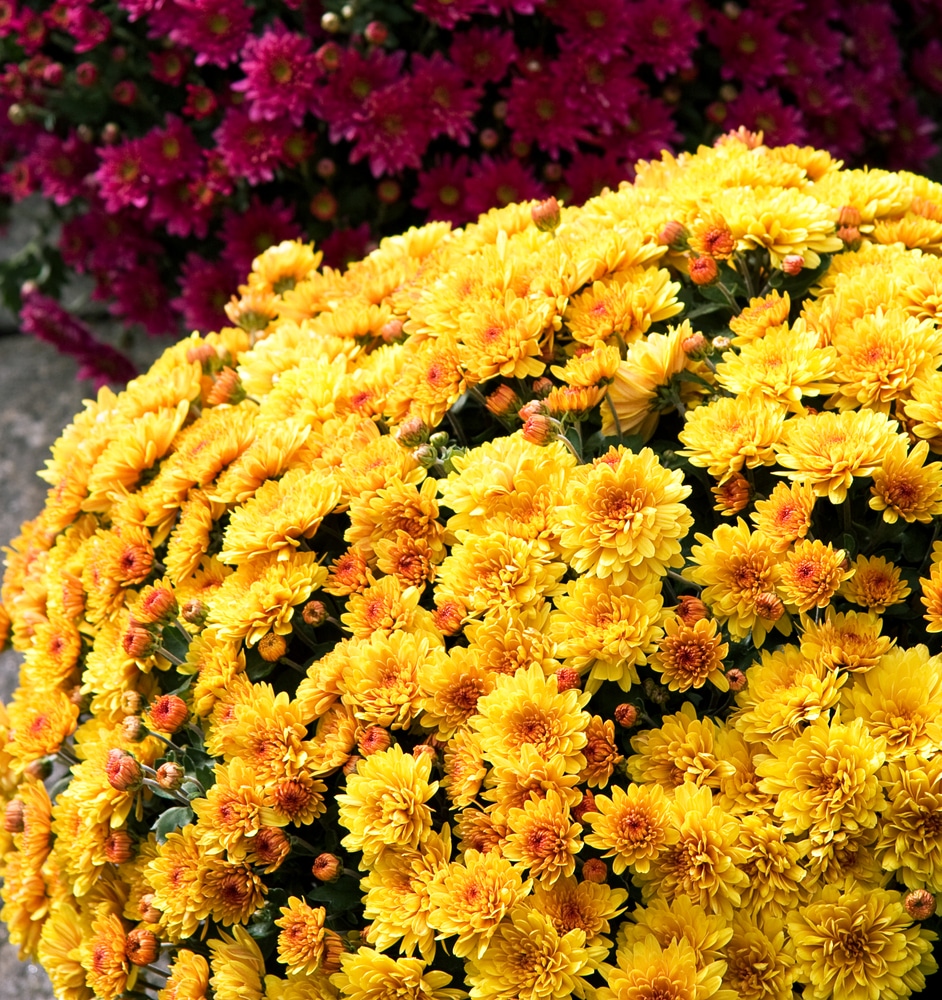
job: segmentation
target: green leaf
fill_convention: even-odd
[[[361,904],[363,895],[356,880],[345,876],[336,882],[314,886],[306,895],[308,900],[327,904],[328,913],[337,913],[352,909]]]
[[[166,650],[181,661],[185,661],[189,650],[189,637],[183,635],[179,629],[173,625],[169,625],[163,629],[161,643]]]
[[[188,806],[178,806],[166,810],[160,815],[151,828],[156,834],[158,843],[164,843],[168,835],[176,829],[184,826],[191,822],[194,816],[193,810]]]

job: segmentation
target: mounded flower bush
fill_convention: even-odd
[[[2,717],[3,917],[22,953],[43,963],[61,1000],[142,996],[171,1000],[614,998],[870,1000],[920,993],[931,973],[942,871],[942,539],[942,329],[942,187],[913,174],[846,170],[821,150],[766,145],[742,131],[694,154],[638,164],[636,181],[574,208],[548,201],[508,205],[457,231],[437,222],[390,239],[344,272],[320,267],[316,250],[290,241],[263,253],[228,309],[234,326],[183,339],[119,395],[103,388],[52,448],[47,505],[8,550],[1,620],[23,658],[20,686]]]

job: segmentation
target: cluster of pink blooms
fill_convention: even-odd
[[[495,205],[550,195],[575,203],[631,175],[635,160],[698,144],[739,125],[763,131],[769,144],[812,144],[847,161],[932,173],[935,123],[921,108],[942,97],[942,0],[728,0],[413,0],[361,0],[348,4],[299,0],[118,0],[117,7],[94,0],[0,0],[0,195],[16,201],[36,192],[60,209],[59,250],[67,267],[94,277],[97,295],[118,317],[155,333],[219,326],[222,305],[257,253],[272,242],[303,235],[317,240],[330,264],[361,255],[377,237],[432,217],[460,224]]]

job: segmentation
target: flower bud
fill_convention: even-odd
[[[437,751],[435,747],[428,743],[421,743],[412,748],[412,756],[416,759],[420,759],[424,756],[427,756],[433,759],[437,758]]]
[[[108,753],[105,765],[105,772],[108,782],[114,789],[124,792],[134,792],[140,787],[143,781],[143,774],[139,762],[130,754],[120,748],[113,748]]]
[[[597,808],[594,793],[588,788],[584,793],[582,799],[571,811],[573,817],[576,821],[581,823],[584,817],[587,813],[597,811]]]
[[[770,592],[765,592],[758,595],[755,601],[755,609],[758,616],[767,621],[775,622],[781,618],[785,611],[784,604],[778,596]]]
[[[395,433],[395,437],[399,444],[408,448],[413,448],[428,441],[430,429],[420,417],[411,417],[403,422]]]
[[[859,228],[862,220],[860,210],[853,206],[845,205],[840,208],[837,222],[839,227],[848,227]]]
[[[176,789],[181,785],[186,775],[185,769],[180,764],[173,762],[165,762],[156,770],[155,779],[158,785],[163,789],[169,791]]]
[[[432,434],[429,439],[429,444],[434,448],[444,448],[448,443],[449,438],[447,432],[439,431]]]
[[[133,621],[123,634],[121,642],[122,648],[128,657],[136,660],[145,659],[153,655],[157,648],[158,642],[155,636],[142,625],[137,623]]]
[[[280,827],[262,826],[252,841],[252,849],[253,861],[269,872],[277,869],[282,864],[289,854],[291,849],[290,841],[287,835]]]
[[[155,897],[154,893],[146,893],[141,896],[138,904],[142,921],[149,923],[158,923],[161,918],[161,911],[154,905]]]
[[[121,700],[121,710],[127,715],[135,715],[141,711],[143,700],[139,692],[132,690],[127,690],[122,693]]]
[[[323,602],[316,600],[308,601],[303,607],[302,612],[302,620],[310,627],[316,628],[324,624],[328,617],[328,610],[326,606]]]
[[[711,343],[701,332],[697,332],[689,337],[685,338],[682,344],[683,351],[687,356],[695,359],[704,357],[711,352]]]
[[[345,776],[349,776],[357,772],[358,765],[363,758],[354,754],[350,754],[342,766],[342,771]]]
[[[322,15],[320,24],[322,29],[329,34],[334,34],[339,31],[341,24],[340,17],[335,12],[329,11]]]
[[[557,690],[560,692],[580,688],[581,679],[578,671],[570,667],[562,667],[557,670],[555,674],[557,682]]]
[[[675,251],[680,251],[686,248],[689,234],[687,227],[677,220],[671,220],[664,225],[658,236],[658,243],[666,246]]]
[[[343,50],[336,42],[330,41],[319,47],[315,53],[315,60],[322,70],[329,73],[338,69],[341,64],[343,57]]]
[[[328,157],[323,157],[316,162],[315,171],[319,177],[326,180],[334,176],[336,172],[336,164],[334,160]]]
[[[501,419],[513,416],[520,408],[522,404],[516,393],[509,385],[503,384],[488,396],[484,402],[489,412]]]
[[[380,328],[379,334],[383,341],[388,344],[398,343],[404,339],[403,328],[403,324],[401,320],[395,318],[390,320]]]
[[[594,858],[589,858],[584,863],[582,867],[582,877],[584,881],[600,884],[606,882],[608,875],[608,869],[606,863],[600,859]]]
[[[133,855],[133,840],[126,830],[120,829],[111,831],[105,841],[104,851],[107,861],[116,865],[126,863]]]
[[[98,82],[99,76],[99,71],[97,66],[93,62],[85,61],[77,65],[75,69],[75,76],[77,84],[85,89],[93,86]]]
[[[690,259],[688,267],[690,279],[695,284],[699,286],[704,286],[714,283],[718,277],[718,266],[714,258],[706,256],[700,256]]]
[[[460,631],[468,610],[455,598],[444,598],[433,613],[434,626],[447,636],[453,635]]]
[[[130,80],[121,80],[113,88],[111,94],[113,100],[117,103],[127,107],[132,105],[137,101],[138,95],[138,88],[135,82]]]
[[[316,194],[312,199],[310,205],[310,210],[313,216],[320,221],[325,222],[329,221],[336,216],[338,209],[338,203],[335,197],[325,189]]]
[[[782,269],[784,273],[790,276],[796,276],[801,273],[805,262],[803,256],[798,254],[789,254],[784,257],[782,261]]]
[[[17,798],[13,798],[5,807],[4,820],[4,828],[6,832],[13,834],[21,832],[24,827],[24,819],[25,807],[23,801]]]
[[[176,599],[172,591],[165,587],[155,586],[146,589],[138,603],[135,613],[137,621],[144,625],[155,623],[166,623],[178,613],[178,607]]]
[[[933,915],[936,909],[936,900],[934,895],[924,888],[910,891],[905,897],[904,904],[907,912],[913,920],[923,921]]]
[[[195,597],[186,601],[181,610],[181,616],[187,623],[199,627],[204,624],[208,614],[208,608],[205,603]]]
[[[189,711],[184,700],[175,694],[159,696],[150,706],[148,712],[151,728],[161,733],[172,734],[178,731],[185,723],[189,715]]]
[[[620,703],[614,710],[614,716],[617,723],[624,728],[631,728],[636,725],[638,718],[638,712],[636,706],[630,703]]]
[[[533,381],[532,388],[534,396],[538,399],[543,399],[553,390],[554,386],[553,381],[545,377],[541,377]]]
[[[226,366],[216,377],[206,396],[206,403],[210,406],[217,406],[225,404],[236,404],[246,397],[246,393],[239,376],[233,368]]]
[[[261,638],[258,644],[258,651],[261,657],[265,662],[274,663],[287,653],[287,642],[283,636],[269,632]]]
[[[358,749],[363,757],[367,757],[374,753],[386,750],[391,744],[391,737],[387,730],[379,726],[374,725],[368,727],[362,734],[358,742]]]
[[[330,975],[341,970],[341,957],[347,950],[341,937],[333,930],[325,929],[323,942],[324,946],[323,957],[320,964],[319,969],[324,975]]]
[[[412,456],[417,463],[422,467],[427,469],[432,467],[438,460],[437,450],[429,444],[425,443],[420,445],[413,450]]]
[[[121,727],[123,736],[126,741],[134,743],[139,742],[144,739],[147,734],[146,728],[138,716],[130,715],[123,720]]]
[[[113,145],[118,141],[121,135],[120,127],[115,122],[109,122],[102,127],[101,134],[101,140],[104,145]]]
[[[159,952],[159,945],[155,934],[150,929],[137,927],[128,933],[125,946],[125,954],[129,962],[137,966],[147,966],[155,960]]]
[[[679,598],[679,602],[675,612],[685,625],[692,625],[697,621],[704,619],[708,617],[708,611],[703,601],[698,597],[691,595],[684,595]]]
[[[738,668],[732,668],[726,672],[726,678],[729,685],[729,689],[734,692],[738,692],[745,687],[747,682],[744,672]]]
[[[370,44],[379,46],[385,44],[388,38],[388,29],[381,21],[370,21],[364,30],[364,36]]]
[[[329,883],[337,881],[343,875],[343,861],[337,855],[325,852],[318,855],[315,859],[312,866],[312,874],[318,881]]]
[[[488,151],[494,149],[499,143],[499,134],[492,128],[483,128],[478,135],[478,140],[482,147]]]
[[[547,445],[559,437],[553,420],[547,415],[543,413],[538,413],[532,415],[525,420],[522,433],[525,440],[531,443],[541,446]]]
[[[849,250],[856,250],[860,247],[862,240],[860,232],[856,227],[843,226],[838,229],[836,234],[842,241]]]
[[[539,230],[545,232],[552,232],[559,226],[561,219],[561,213],[559,203],[555,197],[551,196],[532,207],[531,212],[532,219]]]
[[[726,351],[731,345],[731,338],[724,336],[713,337],[712,346],[716,351]]]

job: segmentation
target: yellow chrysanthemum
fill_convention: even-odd
[[[826,496],[834,504],[843,503],[854,477],[871,476],[890,452],[899,435],[899,425],[885,414],[869,409],[843,411],[839,413],[823,413],[794,418],[786,423],[781,442],[776,446],[777,462],[789,471],[780,474],[787,475],[793,482],[810,484],[817,496]]]
[[[693,688],[700,688],[708,681],[723,692],[729,690],[729,684],[724,674],[723,661],[729,648],[728,644],[723,642],[714,619],[704,618],[689,625],[675,616],[664,621],[664,633],[651,660],[651,667],[662,675],[661,679],[670,690],[683,692]]]
[[[888,608],[904,601],[911,594],[911,588],[901,577],[900,568],[883,557],[859,555],[851,565],[854,574],[842,584],[839,593],[852,603],[863,607],[876,614],[880,614]]]
[[[912,433],[919,438],[927,440],[932,451],[937,454],[942,453],[942,373],[935,371],[915,380],[911,387],[911,398],[904,401],[903,405],[906,415],[912,423]]]
[[[740,843],[748,852],[748,857],[743,867],[750,879],[743,892],[743,910],[769,914],[775,917],[782,917],[796,906],[801,898],[801,889],[809,874],[801,864],[807,846],[792,841],[767,813],[759,811],[741,816]]]
[[[341,970],[330,977],[331,984],[338,989],[345,1000],[400,1000],[405,997],[421,998],[425,1000],[463,1000],[464,991],[446,988],[453,978],[445,972],[425,969],[425,963],[417,959],[409,958],[396,959],[367,947],[360,947],[356,952],[341,955]]]
[[[558,934],[562,936],[575,929],[583,931],[586,937],[586,944],[590,949],[607,952],[611,947],[610,933],[612,921],[623,912],[629,895],[624,889],[613,888],[604,883],[595,883],[570,877],[560,879],[550,887],[538,882],[534,887],[533,892],[520,904],[518,908],[536,910],[550,919]]]
[[[681,501],[689,495],[690,487],[684,484],[682,473],[665,469],[652,450],[646,448],[636,455],[621,446],[612,449],[570,485],[566,503],[559,511],[560,535],[565,557],[576,572],[609,580],[617,588],[629,581],[641,584],[681,566],[680,547],[693,519]]]
[[[179,949],[174,956],[165,986],[158,992],[158,1000],[201,1000],[206,997],[209,990],[209,964],[203,956],[188,949]]]
[[[786,941],[784,920],[765,914],[736,913],[733,920],[733,934],[724,952],[727,966],[723,979],[723,987],[732,991],[739,1000],[791,1000],[793,993],[792,985],[797,976],[796,961]]]
[[[281,929],[278,938],[278,960],[286,966],[289,975],[302,975],[316,972],[322,963],[325,949],[325,929],[324,924],[326,913],[324,907],[312,907],[299,897],[291,896],[286,905],[280,908],[281,917],[273,923]]]
[[[465,302],[465,310],[459,318],[460,329],[459,356],[473,383],[482,382],[498,375],[520,378],[541,375],[547,366],[538,358],[542,352],[542,335],[551,322],[552,312],[548,303],[515,297],[509,290],[501,300]]]
[[[698,1000],[715,995],[720,985],[724,963],[718,960],[702,967],[689,941],[681,939],[662,947],[653,934],[630,947],[619,949],[617,955],[618,967],[605,966],[602,971],[608,985],[599,989],[596,995],[598,1000],[641,1000],[655,996],[660,1000]]]
[[[219,1000],[263,1000],[262,980],[265,973],[265,962],[257,943],[243,927],[237,925],[232,928],[231,936],[222,931],[218,938],[209,939],[208,945],[211,956],[211,972],[210,985],[213,991],[213,996]]]
[[[547,884],[553,884],[559,877],[572,875],[575,869],[576,855],[582,847],[582,841],[578,839],[582,829],[580,824],[572,820],[568,806],[558,792],[549,789],[542,799],[532,799],[520,808],[511,808],[507,813],[508,835],[502,849],[503,856],[529,869],[530,875]]]
[[[764,337],[769,330],[779,327],[787,321],[791,306],[790,297],[786,291],[782,296],[776,289],[767,295],[750,299],[748,307],[729,320],[729,327],[736,336],[732,339],[734,344],[741,346],[755,339]]]
[[[846,889],[836,886],[825,886],[811,902],[788,915],[788,929],[798,962],[799,981],[806,982],[805,996],[810,1000],[871,1000],[875,997],[905,997],[924,988],[926,974],[935,971],[936,964],[931,955],[932,933],[913,924],[905,910],[900,892],[851,884]]]
[[[595,809],[584,816],[589,831],[584,838],[588,845],[604,852],[603,857],[613,858],[612,866],[615,874],[620,874],[629,866],[636,872],[647,872],[653,859],[664,849],[677,841],[678,835],[672,823],[670,800],[661,785],[653,784],[629,784],[626,789],[613,785],[610,796],[599,794],[595,796]]]
[[[919,582],[922,592],[919,599],[926,609],[924,617],[927,622],[926,631],[931,632],[937,632],[942,631],[942,542],[936,541],[932,545],[930,570],[928,578],[920,578]]]
[[[803,631],[800,642],[801,655],[814,663],[831,671],[865,672],[874,668],[895,643],[894,639],[881,634],[883,621],[877,614],[869,612],[850,612],[839,614],[828,608],[822,621],[817,621],[805,617],[802,621]]]
[[[101,904],[91,925],[91,935],[83,940],[79,950],[81,965],[85,969],[87,984],[96,997],[106,1000],[116,1000],[129,988],[133,989],[138,969],[130,963],[126,955],[127,932],[120,918],[108,909],[107,904]]]
[[[781,572],[777,585],[778,591],[786,605],[803,612],[816,608],[826,607],[843,582],[853,574],[853,567],[846,568],[845,552],[819,540],[802,539],[786,552],[780,564]]]
[[[707,468],[711,475],[721,482],[742,469],[775,464],[776,457],[773,449],[782,436],[787,410],[785,406],[762,395],[755,394],[746,398],[718,397],[706,404],[688,412],[685,426],[677,437],[686,447],[680,451],[694,465]]]
[[[777,483],[767,500],[756,500],[755,511],[749,515],[756,529],[766,537],[775,552],[783,552],[794,542],[805,537],[810,529],[812,513],[816,498],[811,484]]]
[[[915,521],[929,523],[942,512],[942,463],[934,462],[925,465],[929,447],[928,441],[919,441],[910,452],[904,439],[898,439],[887,453],[880,468],[874,470],[871,491],[873,495],[869,502],[871,508],[882,512],[883,520],[889,523],[895,523],[901,518],[910,524]]]

